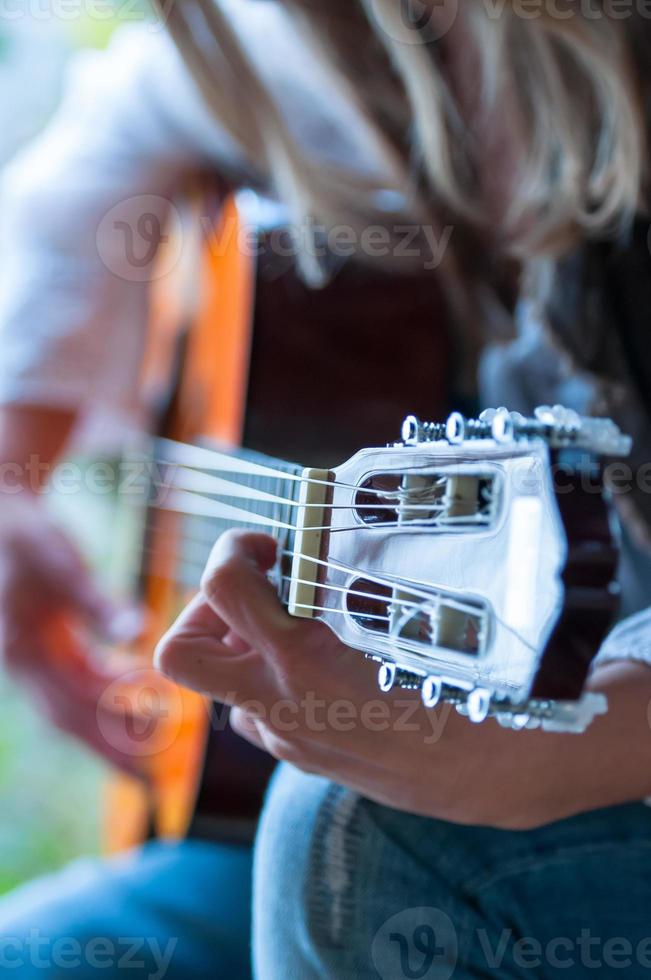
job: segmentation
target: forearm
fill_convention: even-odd
[[[583,735],[558,735],[542,731],[493,734],[493,748],[506,764],[498,764],[492,774],[494,785],[481,787],[479,812],[463,822],[477,822],[512,830],[527,830],[591,810],[642,800],[651,795],[651,731],[649,721],[649,706],[651,702],[651,669],[643,665],[623,662],[599,668],[590,684],[591,689],[606,694],[609,702],[609,713],[595,720]]]
[[[556,757],[559,770],[558,794],[550,796],[550,817],[567,815],[564,811],[576,812],[640,800],[651,795],[651,734],[650,717],[651,695],[651,669],[644,665],[623,661],[599,668],[593,676],[590,688],[608,695],[609,713],[595,721],[585,734],[567,743],[567,753],[559,752]]]
[[[74,410],[33,405],[0,405],[0,465],[5,469],[3,485],[15,492],[17,486],[36,492],[46,483],[51,469],[64,449],[76,424],[77,414]]]

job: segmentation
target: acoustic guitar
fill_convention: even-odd
[[[115,694],[143,712],[143,735],[137,760],[143,778],[117,777],[108,787],[105,836],[109,850],[121,850],[154,834],[172,838],[188,833],[227,840],[250,840],[273,762],[230,731],[226,710],[154,676],[146,667],[156,642],[197,587],[202,567],[220,530],[246,520],[241,503],[260,516],[256,526],[290,540],[300,494],[302,467],[279,462],[279,457],[328,466],[391,435],[407,411],[444,414],[449,406],[450,347],[445,308],[435,274],[392,273],[347,262],[324,290],[310,290],[298,278],[283,225],[258,223],[258,199],[247,193],[206,198],[188,209],[182,264],[153,285],[150,343],[144,360],[143,385],[146,400],[155,405],[156,435],[148,448],[151,478],[137,522],[143,527],[138,592],[148,611],[148,628],[133,654],[134,670]],[[229,452],[231,478],[246,490],[228,488],[223,519],[205,520],[203,494],[193,491],[193,480],[207,478],[216,457],[205,454],[216,449]],[[233,471],[237,459],[245,469]]]
[[[244,219],[235,197],[222,203],[217,231],[197,250],[203,264],[204,297],[183,331],[170,331],[174,383],[152,451],[156,480],[146,509],[142,585],[152,622],[143,649],[147,652],[195,587],[214,541],[229,526],[249,526],[275,534],[281,543],[275,577],[280,599],[292,615],[322,620],[345,643],[377,661],[380,689],[417,689],[428,708],[449,701],[476,723],[494,716],[502,726],[580,732],[607,707],[603,697],[582,693],[589,668],[616,610],[616,547],[602,496],[581,492],[584,463],[629,453],[631,443],[610,420],[586,419],[559,407],[543,407],[530,419],[500,408],[470,419],[455,411],[440,423],[420,422],[419,415],[447,415],[445,369],[449,349],[440,294],[433,277],[398,277],[352,265],[343,269],[332,286],[316,295],[302,288],[291,267],[268,250],[255,260],[237,245]],[[148,674],[160,723],[142,762],[142,779],[114,786],[110,820],[112,846],[121,846],[154,832],[249,840],[273,762],[229,731],[226,711]],[[339,465],[332,463],[360,446],[369,445]]]

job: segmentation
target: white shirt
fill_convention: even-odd
[[[163,222],[175,191],[195,172],[209,168],[247,176],[247,167],[236,145],[208,109],[164,29],[158,24],[120,30],[107,52],[83,55],[72,64],[62,105],[43,134],[12,162],[3,174],[0,191],[0,402],[29,402],[131,413],[136,406],[140,353],[147,321],[148,269],[125,266],[124,232],[115,231],[116,220],[134,229],[134,252],[147,255],[148,242],[138,238],[139,218],[144,213]],[[372,144],[365,124],[310,53],[280,5],[257,0],[226,0],[225,7],[299,142],[313,154],[365,171],[374,168]]]
[[[123,235],[116,249],[115,226],[119,221],[136,230],[143,213],[165,222],[174,192],[194,173],[209,168],[247,175],[247,166],[239,149],[205,105],[174,46],[160,25],[122,30],[105,53],[85,54],[72,65],[62,105],[45,131],[4,170],[0,190],[0,403],[30,403],[76,407],[88,414],[133,416],[136,409],[140,357],[148,316],[148,268],[125,265]],[[258,0],[226,0],[225,6],[248,51],[301,145],[310,153],[370,173],[379,167],[374,144],[364,120],[315,60],[280,5]],[[612,634],[604,650],[604,659],[628,658],[651,663],[651,611],[630,620]],[[134,249],[148,248],[135,234]]]

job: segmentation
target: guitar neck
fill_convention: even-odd
[[[154,447],[155,458],[164,471],[159,487],[154,488],[151,506],[155,510],[177,514],[177,560],[174,578],[184,590],[195,590],[215,542],[227,530],[240,527],[269,534],[281,542],[283,550],[278,584],[279,596],[285,605],[289,603],[290,556],[295,546],[297,510],[301,494],[303,466],[246,450],[223,452],[204,447],[157,440]]]

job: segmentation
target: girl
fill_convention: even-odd
[[[82,417],[103,408],[133,410],[146,308],[149,261],[133,263],[118,230],[149,228],[169,216],[171,192],[193,172],[208,167],[238,182],[268,186],[290,207],[297,226],[385,227],[454,228],[442,271],[471,378],[484,326],[506,324],[518,289],[594,378],[594,391],[635,435],[644,454],[648,363],[643,331],[646,301],[647,51],[651,34],[643,13],[603,5],[380,0],[288,0],[284,2],[179,0],[163,13],[176,47],[147,29],[122,42],[74,82],[67,102],[46,134],[5,175],[2,209],[6,242],[0,316],[2,332],[0,458],[5,462],[55,458]],[[238,732],[285,761],[272,788],[257,845],[254,958],[260,979],[554,975],[626,968],[633,977],[648,967],[649,813],[640,801],[651,792],[646,708],[651,692],[648,616],[635,617],[612,634],[590,684],[610,697],[610,713],[581,738],[473,727],[453,714],[437,729],[417,704],[412,729],[400,725],[395,703],[388,731],[316,725],[299,708],[308,695],[363,706],[373,683],[364,661],[315,624],[286,618],[264,578],[275,552],[266,537],[236,534],[219,542],[199,596],[158,648],[159,665],[179,681],[235,702]],[[3,502],[1,521],[3,651],[8,661],[48,702],[57,720],[105,751],[97,726],[97,700],[106,676],[91,676],[83,686],[44,668],[45,653],[34,640],[33,619],[62,605],[109,629],[113,615],[86,579],[73,553],[26,486]],[[39,895],[53,933],[64,935],[73,910],[94,908],[72,934],[103,935],[98,897],[156,935],[172,921],[182,939],[174,966],[181,976],[245,975],[222,951],[232,936],[215,851],[194,846],[190,873],[183,848],[116,870],[100,865]],[[624,508],[635,544],[637,605],[648,605],[645,494],[628,494]],[[245,711],[251,697],[269,708],[280,701],[299,706],[296,725],[283,731]],[[307,280],[318,286],[328,272],[307,247],[300,261]],[[3,919],[4,931],[16,937],[32,920]]]

